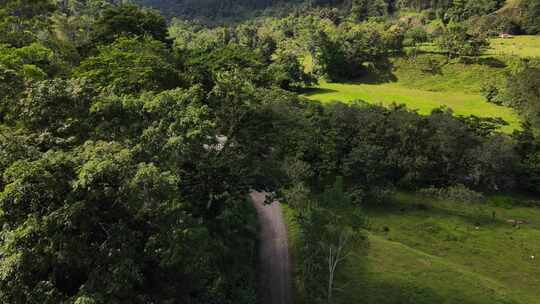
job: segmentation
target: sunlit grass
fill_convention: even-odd
[[[490,40],[490,49],[488,49],[486,53],[490,55],[501,56],[508,56],[531,57],[540,57],[540,36],[528,36],[524,35],[522,36],[514,36],[510,38],[495,38]]]
[[[526,35],[518,35],[507,38],[489,38],[489,46],[481,56],[486,56],[505,57],[512,56],[524,58],[540,57],[540,36]],[[433,43],[425,43],[419,46],[420,51],[431,53],[444,53]]]
[[[411,109],[415,109],[421,114],[428,114],[434,109],[444,106],[452,109],[456,115],[475,115],[481,117],[500,117],[510,124],[502,128],[502,131],[509,132],[519,128],[519,119],[512,109],[496,105],[486,102],[484,98],[478,94],[470,94],[457,91],[453,92],[436,92],[405,87],[398,83],[369,84],[355,83],[348,84],[344,83],[333,83],[321,82],[318,87],[305,95],[307,98],[323,102],[331,102],[335,101],[348,102],[355,100],[362,100],[370,103],[381,104],[387,106],[393,103],[404,104]]]
[[[348,102],[355,100],[361,100],[371,103],[387,106],[393,103],[400,104],[405,104],[408,108],[416,110],[421,114],[429,114],[432,110],[443,106],[452,109],[456,115],[486,117],[500,117],[509,124],[500,130],[508,133],[520,128],[520,121],[518,116],[512,109],[487,102],[481,93],[483,85],[488,82],[496,82],[503,83],[505,76],[505,62],[491,58],[480,58],[472,63],[464,63],[459,60],[448,60],[444,55],[427,54],[420,55],[415,59],[397,58],[391,59],[391,71],[383,77],[369,76],[347,83],[330,83],[323,80],[315,87],[307,91],[304,96],[310,99],[326,103],[335,101]]]

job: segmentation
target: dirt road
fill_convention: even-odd
[[[262,304],[292,304],[291,291],[290,265],[287,240],[287,230],[283,218],[281,206],[278,201],[266,206],[264,203],[266,194],[259,192],[252,192],[251,197],[257,211],[261,227],[260,234],[260,287],[259,292]]]

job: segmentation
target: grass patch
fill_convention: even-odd
[[[536,303],[540,296],[540,267],[538,260],[530,258],[540,253],[540,209],[499,205],[500,195],[494,199],[490,198],[486,204],[470,204],[445,201],[435,201],[409,194],[400,193],[392,205],[368,210],[371,220],[371,229],[380,246],[396,246],[409,256],[414,253],[420,259],[433,262],[435,266],[426,268],[427,275],[419,275],[413,279],[415,284],[431,288],[435,286],[444,299],[453,299],[444,303]],[[403,280],[408,277],[404,267],[412,267],[413,274],[418,263],[404,264],[402,259],[391,258],[387,263],[397,263],[403,269],[394,273]],[[515,227],[508,223],[509,219],[525,221],[529,223]],[[453,297],[444,291],[449,289],[461,290]],[[446,268],[454,275],[448,276],[448,272],[439,272],[437,268]],[[434,276],[433,272],[440,273],[440,277]],[[381,239],[389,243],[381,243]],[[465,296],[460,301],[460,295]]]
[[[540,208],[521,207],[517,204],[500,204],[503,195],[489,197],[486,204],[459,203],[434,200],[408,193],[398,193],[393,202],[365,209],[370,219],[369,248],[366,253],[362,251],[352,257],[340,273],[338,286],[342,289],[337,294],[336,303],[401,304],[461,303],[468,304],[517,303],[537,303],[540,298],[540,261],[538,257],[540,250]],[[290,246],[294,248],[299,240],[297,227],[292,219],[294,211],[289,208],[284,208],[290,234]],[[510,219],[528,222],[516,228],[506,221]],[[506,197],[506,200],[516,201],[522,198]],[[531,259],[534,254],[537,258]]]
[[[443,258],[431,255],[398,242],[391,241],[376,235],[370,235],[370,253],[365,257],[358,257],[350,262],[349,268],[342,278],[349,282],[349,286],[340,297],[340,303],[371,303],[383,304],[387,303],[414,304],[449,303],[477,304],[484,303],[518,303],[513,297],[509,289],[498,282],[473,272],[462,266],[449,262]]]
[[[386,106],[393,103],[404,104],[422,114],[429,114],[433,109],[445,106],[452,109],[456,115],[475,115],[481,117],[500,117],[510,124],[501,128],[506,133],[520,128],[520,121],[517,115],[512,109],[488,103],[480,93],[488,74],[491,82],[504,79],[504,63],[495,59],[480,59],[475,63],[467,63],[453,62],[446,64],[444,55],[420,55],[415,61],[402,58],[393,59],[391,74],[384,77],[384,81],[372,76],[349,83],[330,83],[322,81],[318,86],[307,91],[304,96],[310,99],[325,102],[363,100],[370,103],[381,104]]]
[[[470,94],[459,92],[436,92],[411,88],[395,83],[373,84],[349,83],[350,84],[338,83],[330,83],[322,82],[318,87],[305,94],[308,99],[324,102],[331,102],[335,101],[348,102],[355,100],[363,100],[367,102],[385,105],[389,105],[393,103],[404,104],[409,108],[417,110],[421,114],[428,114],[434,109],[443,106],[449,107],[458,115],[475,115],[481,117],[501,117],[510,124],[502,128],[503,131],[510,132],[519,128],[519,119],[512,109],[488,103],[480,94]]]
[[[540,58],[540,36],[528,35],[518,35],[507,38],[493,38],[489,39],[489,47],[483,53],[482,57],[493,57],[493,56],[504,59],[510,57],[533,58]],[[419,50],[423,52],[430,53],[442,54],[444,53],[438,46],[433,43],[424,43],[420,45]]]
[[[510,38],[495,38],[490,40],[490,47],[486,52],[488,55],[501,56],[535,57],[540,57],[540,36],[533,36],[523,35],[521,36],[514,36]]]

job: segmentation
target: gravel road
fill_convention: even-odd
[[[259,292],[262,304],[292,304],[291,290],[290,263],[289,259],[286,227],[283,218],[282,209],[280,203],[276,201],[268,205],[264,205],[266,193],[260,192],[252,192],[251,197],[258,214],[260,225],[260,287]]]

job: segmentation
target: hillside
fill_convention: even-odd
[[[540,250],[540,227],[537,222],[540,212],[537,208],[514,205],[520,200],[507,197],[493,197],[486,203],[461,203],[428,199],[418,195],[400,193],[392,202],[366,209],[370,219],[369,230],[369,248],[357,252],[340,274],[340,290],[339,303],[468,303],[472,304],[505,303],[536,303],[540,295],[536,287],[540,284],[538,265],[535,257]],[[297,234],[296,224],[291,214],[292,210],[286,209],[290,234]],[[519,219],[528,223],[516,227],[506,221]],[[300,240],[293,237],[291,247],[295,248]]]
[[[522,16],[522,1],[520,0],[507,0],[503,6],[498,10],[497,9],[496,14],[512,18],[518,18]]]
[[[270,15],[277,15],[290,13],[293,8],[306,2],[303,0],[210,0],[136,0],[137,3],[160,10],[163,14],[169,18],[177,17],[198,20],[208,24],[220,24],[232,22],[239,22],[251,18],[265,14]]]

